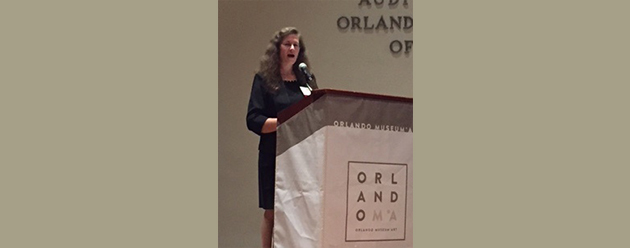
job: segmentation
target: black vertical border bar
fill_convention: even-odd
[[[408,201],[408,190],[407,190],[409,187],[409,175],[408,171],[409,165],[407,164],[405,164],[406,175],[405,196],[405,220],[404,227],[403,240],[406,240],[407,222],[407,214],[409,213],[407,207],[409,202]]]
[[[347,175],[347,179],[346,198],[346,209],[345,234],[345,242],[349,242],[347,236],[348,232],[347,227],[348,229],[348,219],[349,215],[348,211],[349,201],[349,184],[350,180],[349,176],[350,172],[350,164],[353,162],[349,161],[348,162]]]

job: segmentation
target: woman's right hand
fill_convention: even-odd
[[[277,125],[277,118],[267,118],[264,124],[263,125],[261,132],[264,133],[271,133],[276,131]]]

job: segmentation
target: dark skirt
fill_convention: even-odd
[[[258,167],[258,176],[259,198],[259,207],[266,210],[274,210],[275,182],[275,154],[259,152]]]

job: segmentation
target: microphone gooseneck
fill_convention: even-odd
[[[299,68],[306,77],[307,79],[306,85],[312,92],[312,89],[308,83],[309,81],[310,83],[313,79],[312,75],[308,70],[307,65],[303,62],[298,65]]]

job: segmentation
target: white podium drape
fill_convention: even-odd
[[[273,240],[275,248],[364,247],[412,247],[413,171],[412,147],[413,143],[412,123],[412,103],[347,94],[335,94],[327,93],[308,105],[278,127],[278,150],[276,167],[275,220]]]

